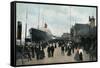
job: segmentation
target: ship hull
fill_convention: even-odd
[[[47,41],[52,39],[52,36],[46,32],[44,31],[33,28],[30,29],[31,41]]]

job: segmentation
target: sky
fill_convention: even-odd
[[[32,28],[36,28],[37,30],[38,26],[38,22],[39,23],[39,27],[40,29],[44,27],[44,23],[46,23],[48,25],[48,29],[50,30],[53,35],[61,37],[60,36],[64,33],[70,33],[70,29],[75,23],[88,24],[89,24],[89,16],[94,16],[96,19],[96,8],[94,7],[88,7],[72,6],[68,6],[54,5],[38,4],[21,3],[17,3],[16,10],[16,16],[17,14],[16,21],[16,25],[18,21],[21,21],[22,23],[22,38],[25,38],[25,25],[27,22],[27,36],[31,35],[29,33],[29,29]],[[17,29],[17,24],[16,27]]]

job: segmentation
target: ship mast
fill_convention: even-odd
[[[25,44],[26,46],[26,42],[27,30],[27,20],[28,16],[27,13],[28,13],[26,9],[26,19],[25,30]]]
[[[71,27],[71,19],[72,21],[71,16],[71,5],[70,8],[70,29]]]
[[[67,24],[67,11],[65,7],[65,23]],[[67,25],[66,25],[65,29],[67,29]],[[68,32],[68,30],[65,31]]]
[[[39,5],[38,9],[39,7],[38,12],[39,10],[38,14],[39,12],[38,17],[38,27],[37,28],[39,29],[40,17],[40,6]]]

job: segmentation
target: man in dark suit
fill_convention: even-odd
[[[51,55],[53,58],[54,54],[54,46],[52,44],[51,49]]]

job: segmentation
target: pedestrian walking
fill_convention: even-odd
[[[32,53],[32,58],[36,57],[35,56],[35,47],[33,46],[31,47]]]
[[[40,52],[39,58],[42,59],[46,56],[45,55],[43,48],[42,49],[41,47]]]
[[[67,46],[68,46],[68,51],[67,55],[70,56],[71,54],[71,46],[69,42]]]
[[[49,45],[47,49],[48,57],[51,57],[50,51],[50,47]]]
[[[79,57],[80,61],[83,61],[83,49],[80,48],[79,51]]]
[[[36,55],[36,59],[39,60],[39,55],[40,51],[39,46],[36,46],[35,49]]]
[[[51,55],[53,58],[54,54],[54,46],[52,44],[50,51],[51,49]]]
[[[65,51],[64,46],[65,45],[62,45],[61,48],[61,54],[64,55],[64,49]]]
[[[79,56],[79,48],[76,49],[76,53],[74,57],[74,58],[76,61],[80,61]]]
[[[27,49],[28,61],[31,60],[29,61],[33,60],[31,58],[31,50],[29,46],[28,45]]]

